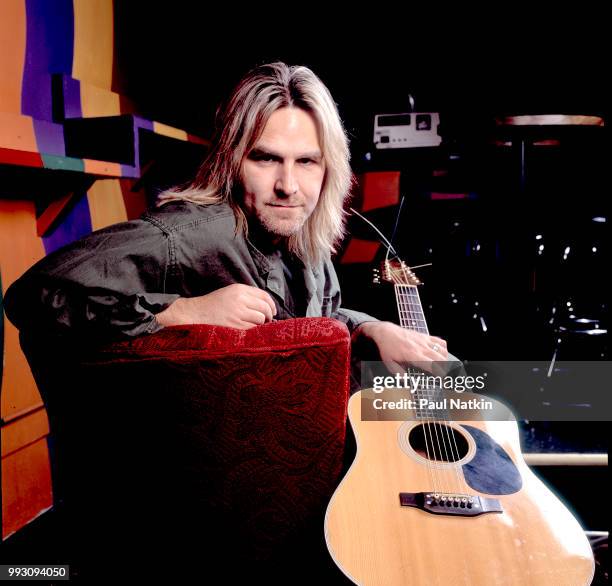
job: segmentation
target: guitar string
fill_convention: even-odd
[[[442,475],[437,464],[438,458],[436,453],[432,423],[429,414],[429,409],[421,409],[420,407],[416,409],[417,419],[420,420],[423,431],[423,436],[425,441],[427,458],[427,466],[432,472],[434,478],[433,489],[433,493],[439,493],[444,491],[443,481],[440,478]],[[402,307],[401,287],[403,283],[397,283],[396,297],[398,301],[400,309],[401,321],[403,321],[403,327],[410,329],[415,329],[411,322],[412,317],[409,312],[409,308]],[[416,400],[419,401],[424,398],[422,389],[417,385],[414,390]],[[408,372],[410,376],[414,376],[418,374],[416,370],[409,367]]]
[[[434,493],[438,492],[437,472],[436,469],[435,464],[432,463],[431,452],[427,435],[429,432],[429,439],[431,440],[433,449],[433,439],[430,431],[423,421],[421,424],[423,428],[423,435],[425,442],[426,453],[427,457],[426,462],[426,466]],[[391,271],[390,274],[391,278],[395,285],[396,298],[396,302],[398,306],[398,313],[402,327],[408,327],[402,324],[403,320],[405,323],[405,317],[401,310],[400,303],[401,299],[399,293],[399,287],[401,284],[398,277]],[[418,389],[414,389],[418,400]],[[418,416],[418,409],[417,411],[417,418]]]
[[[443,418],[444,424],[440,422],[434,423],[434,429],[436,433],[436,438],[438,442],[438,448],[441,454],[440,443],[444,448],[444,455],[447,463],[453,468],[455,479],[457,483],[457,489],[462,485],[461,480],[456,462],[459,460],[458,451],[455,454],[450,438],[450,434],[448,420]],[[415,313],[418,321],[423,321],[423,333],[429,334],[429,330],[423,314],[420,298],[416,286],[406,285],[403,292],[403,300],[414,316]],[[452,490],[453,480],[449,478],[450,487],[447,491],[448,493],[457,492]],[[442,438],[442,442],[440,442],[440,435]],[[452,457],[449,457],[449,450]],[[444,476],[448,479],[448,474]]]
[[[432,461],[431,465],[436,477],[436,483],[434,486],[434,493],[440,493],[445,492],[444,474],[437,463],[442,460],[439,445],[439,438],[434,442],[434,433],[437,438],[437,431],[434,423],[431,417],[431,410],[418,408],[417,411],[417,416],[421,421],[424,436],[426,443],[428,459]],[[416,322],[409,306],[402,306],[402,316],[404,323],[404,327],[418,330],[418,326],[415,327]],[[426,392],[416,384],[414,391],[417,401],[421,401],[421,399],[427,399]],[[414,376],[419,374],[416,369],[408,368],[410,375]],[[402,303],[401,287],[398,287],[398,298]],[[436,442],[438,449],[436,454]]]
[[[456,437],[454,431],[450,429],[450,419],[445,409],[446,417],[445,424],[440,426],[444,428],[448,442],[453,460],[452,459],[451,465],[454,470],[457,490],[455,492],[459,493],[463,490],[466,495],[470,492],[464,477],[460,472],[458,463],[460,459],[459,450],[456,441]],[[423,316],[423,321],[425,325],[426,333],[429,334],[427,326],[422,309],[422,305],[417,287],[415,286],[408,290],[408,300],[412,297],[417,309]],[[446,452],[446,440],[444,446]]]
[[[408,303],[406,303],[407,299],[405,295],[406,288],[410,286],[406,282],[406,276],[404,273],[404,281],[398,288],[399,297],[404,303],[404,312],[409,316],[409,325],[410,329],[414,329],[423,333],[428,333],[426,325],[422,326],[417,325],[419,320],[414,308]],[[431,420],[428,417],[427,425],[430,435],[433,447],[434,457],[435,460],[443,461],[442,451],[440,447],[440,439],[435,419]],[[440,491],[434,492],[448,493],[449,491],[446,480],[446,475],[442,469],[438,472],[442,478],[442,482],[440,482]],[[426,400],[431,400],[426,388],[422,391]],[[417,388],[416,392],[419,399],[422,397]],[[431,411],[428,407],[426,411],[428,415]],[[436,444],[438,449],[438,454],[436,457]],[[435,444],[433,438],[434,433],[436,438]],[[434,461],[435,469],[439,468]]]
[[[421,425],[423,429],[423,437],[425,441],[425,452],[427,455],[427,467],[432,485],[433,493],[439,493],[442,487],[438,480],[438,471],[435,462],[435,453],[432,461],[431,453],[434,449],[433,438],[430,425],[426,421],[422,421]],[[391,272],[391,277],[395,284],[395,299],[397,303],[398,314],[400,318],[400,326],[410,328],[410,325],[402,325],[402,322],[406,323],[406,317],[402,311],[401,305],[400,285],[399,278]],[[414,389],[417,399],[420,399],[418,389]],[[411,371],[409,367],[408,371],[409,375]],[[417,409],[417,419],[419,412]],[[431,450],[429,445],[431,441]],[[429,441],[427,438],[429,433]]]
[[[447,418],[444,427],[453,457],[453,461],[452,465],[455,471],[457,490],[459,494],[462,490],[465,495],[469,494],[470,490],[465,480],[465,477],[460,472],[460,465],[456,463],[460,460],[458,445],[457,446],[455,433],[449,429],[449,418]],[[409,295],[415,302],[417,309],[420,308],[422,314],[422,306],[417,288],[413,287]]]
[[[440,448],[440,443],[444,449],[444,456],[448,464],[453,468],[457,489],[457,491],[448,490],[449,493],[454,492],[460,492],[461,488],[465,483],[459,472],[459,467],[457,463],[459,460],[459,451],[456,442],[455,434],[450,431],[447,418],[444,424],[438,422],[433,424],[439,451],[442,460],[442,451]],[[406,283],[406,279],[404,279],[404,284],[399,291],[408,312],[412,317],[414,324],[422,323],[423,333],[429,333],[422,309],[422,305],[420,299],[417,287]],[[405,266],[401,271],[406,272]],[[451,488],[453,481],[450,479]],[[440,442],[440,436],[442,437],[442,442]],[[419,331],[418,324],[416,330]],[[438,426],[440,431],[438,436]]]
[[[462,558],[464,573],[463,577],[464,577],[463,583],[467,585],[473,583],[472,574],[470,566],[465,558]],[[422,306],[416,285],[413,289],[416,294],[414,298],[417,310],[419,309],[422,316],[425,327],[425,333],[429,334],[429,333],[422,309]],[[462,475],[459,475],[458,465],[453,461],[452,465],[455,470],[460,485],[461,485]],[[464,477],[462,482],[465,484],[466,488],[465,494],[469,494],[469,489],[467,489],[467,484]],[[459,455],[457,447],[455,442],[455,446],[458,462],[458,455]],[[408,297],[407,302],[408,306],[410,306],[410,300]],[[435,578],[436,583],[439,583],[437,575]],[[399,290],[396,284],[396,292]],[[410,293],[410,289],[404,289],[406,290]],[[448,425],[445,426],[448,432]],[[453,432],[453,440],[455,436]],[[401,267],[404,267],[403,262]]]

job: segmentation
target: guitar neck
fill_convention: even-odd
[[[413,285],[396,283],[394,286],[398,309],[398,313],[401,327],[429,335],[428,327],[425,318],[417,286]],[[417,420],[424,420],[431,421],[439,418],[442,413],[442,419],[449,419],[445,410],[439,410],[436,414],[426,407],[417,407],[415,410],[415,416]],[[415,390],[415,398],[434,400],[439,397],[440,393],[439,389],[424,387],[420,387]],[[418,368],[408,367],[407,371],[410,376],[416,377],[420,375],[427,376],[431,374]]]
[[[402,284],[396,283],[394,286],[400,324],[401,327],[422,333],[429,334],[429,333],[417,287],[416,285]]]

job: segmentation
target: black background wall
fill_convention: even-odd
[[[527,149],[523,178],[518,150],[491,147],[492,140],[503,138],[495,128],[495,117],[511,114],[590,114],[609,118],[611,100],[606,77],[606,35],[601,14],[582,5],[580,15],[556,10],[554,15],[518,8],[496,15],[479,11],[451,14],[445,7],[430,12],[370,7],[334,18],[313,6],[284,11],[278,7],[226,8],[182,1],[161,5],[115,0],[116,58],[123,79],[118,90],[130,96],[143,114],[207,137],[212,134],[215,109],[245,71],[256,64],[278,59],[311,66],[330,88],[337,102],[351,140],[353,167],[356,173],[388,169],[402,171],[401,189],[406,201],[395,243],[403,259],[411,265],[433,262],[432,268],[421,271],[422,291],[431,331],[447,338],[457,356],[475,359],[550,359],[556,346],[558,327],[572,327],[571,319],[607,320],[609,291],[599,270],[609,261],[609,180],[606,169],[610,152],[607,130],[577,132],[558,148]],[[372,146],[373,114],[407,111],[411,94],[417,111],[440,111],[443,147],[376,153]],[[371,267],[340,267],[347,304],[396,320],[392,295],[369,287]],[[579,335],[564,343],[564,357],[600,359],[609,356],[606,340]],[[456,201],[430,201],[429,193],[440,189],[470,193],[471,199]],[[393,209],[375,216],[380,228],[390,234],[397,210]],[[351,220],[349,227],[356,236],[373,237],[360,221]],[[436,169],[445,171],[444,186],[431,177]],[[592,217],[608,217],[608,223],[593,222]]]

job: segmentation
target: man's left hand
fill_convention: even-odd
[[[377,346],[380,354],[380,358],[391,373],[405,373],[407,364],[413,364],[430,371],[436,375],[444,375],[445,372],[441,365],[435,363],[448,360],[447,342],[441,338],[403,328],[391,322],[373,322],[362,323],[354,332],[353,336],[364,336],[371,339]]]

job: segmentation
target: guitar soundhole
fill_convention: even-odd
[[[426,459],[442,462],[455,462],[462,459],[467,455],[469,447],[467,442],[463,435],[450,426],[443,423],[424,423],[416,426],[411,429],[408,440],[413,450]]]

